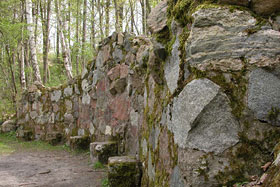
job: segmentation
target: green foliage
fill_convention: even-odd
[[[6,154],[14,152],[16,150],[47,150],[51,151],[62,150],[70,152],[70,148],[64,145],[53,146],[45,142],[41,141],[27,141],[29,142],[22,141],[17,139],[16,136],[15,132],[11,132],[9,133],[0,133],[0,154]]]
[[[214,3],[217,1],[215,0],[179,0],[177,1],[169,1],[169,6],[168,11],[169,17],[173,17],[183,26],[187,25],[188,23],[192,23],[192,14],[196,9],[198,6],[204,3],[208,4],[210,3]]]
[[[96,169],[103,169],[106,167],[100,162],[98,161],[94,163],[93,168]]]
[[[109,183],[108,178],[103,178],[105,179],[102,179],[101,183],[102,187],[109,187]]]

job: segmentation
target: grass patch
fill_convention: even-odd
[[[16,137],[15,132],[11,132],[9,133],[0,133],[0,155],[3,154],[9,154],[15,151],[26,150],[42,150],[55,151],[59,151],[59,150],[71,152],[69,147],[65,145],[61,145],[53,146],[46,142],[40,141],[31,141],[27,142],[19,140]]]
[[[93,168],[96,169],[103,169],[106,167],[100,162],[98,161],[94,163]]]
[[[1,142],[0,143],[0,155],[10,154],[16,150],[12,148],[12,147],[5,144]]]
[[[109,187],[109,182],[108,178],[103,178],[105,179],[102,179],[101,183],[102,187]]]

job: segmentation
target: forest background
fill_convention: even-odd
[[[1,0],[0,3],[0,120],[3,121],[15,114],[17,103],[20,99],[21,93],[36,81],[48,87],[58,86],[72,80],[75,76],[80,75],[83,69],[89,61],[91,61],[96,54],[99,42],[114,32],[127,32],[137,35],[149,35],[147,27],[147,17],[151,10],[161,0]]]

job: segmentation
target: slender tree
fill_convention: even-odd
[[[73,79],[72,70],[70,54],[70,50],[67,44],[65,34],[66,29],[65,27],[65,23],[63,23],[61,18],[60,16],[60,12],[61,8],[60,7],[60,3],[58,3],[58,0],[55,0],[56,12],[58,20],[58,24],[60,32],[61,45],[62,49],[62,55],[66,72],[66,73],[68,80],[72,80]],[[63,7],[65,8],[63,4],[65,3],[63,1],[62,3]]]
[[[40,0],[40,9],[42,25],[43,37],[43,57],[44,71],[43,78],[43,82],[45,85],[49,76],[48,60],[49,44],[49,34],[50,18],[51,4],[51,0]]]
[[[83,11],[83,24],[82,39],[82,63],[84,69],[85,67],[85,63],[86,65],[85,61],[86,57],[85,59],[85,49],[86,39],[87,19],[87,0],[84,0]]]
[[[35,81],[39,81],[41,84],[41,77],[39,69],[39,65],[38,64],[36,50],[35,41],[35,37],[33,28],[32,13],[32,1],[30,0],[26,0],[26,12],[27,28],[29,32],[29,41],[30,55],[31,53],[30,58],[31,62],[34,73],[34,79]]]
[[[110,22],[109,24],[110,20],[110,16],[109,18],[110,10],[110,4],[111,4],[110,0],[106,0],[105,13],[105,22],[106,20],[105,25],[105,36],[107,37],[109,36]]]

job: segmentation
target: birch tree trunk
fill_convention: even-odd
[[[110,9],[110,0],[106,0],[105,15],[105,22],[106,20],[105,25],[105,36],[108,37],[109,35],[109,31],[110,25],[109,21],[110,21],[109,17]]]
[[[84,69],[85,67],[85,63],[86,65],[85,58],[85,50],[86,34],[86,28],[87,16],[86,18],[87,12],[87,0],[84,0],[83,11],[83,30],[82,35],[83,33],[82,38],[82,63]]]
[[[24,54],[24,45],[22,40],[21,42],[21,47],[20,45],[21,50],[20,55],[20,76],[21,86],[24,91],[26,88],[26,82],[25,73],[25,69]]]
[[[91,7],[92,5],[91,9],[92,7],[91,14],[91,44],[93,49],[95,50],[95,0],[92,0],[92,3]]]
[[[62,51],[62,55],[66,72],[68,80],[72,80],[73,79],[72,70],[70,55],[70,51],[66,41],[65,33],[64,33],[66,29],[65,26],[66,25],[62,23],[60,15],[60,7],[58,1],[59,0],[55,0],[56,8],[56,12],[58,20],[58,28],[60,31],[60,36]]]
[[[29,32],[29,42],[30,54],[31,54],[30,58],[32,65],[32,66],[34,73],[34,79],[35,81],[39,81],[41,84],[41,77],[38,63],[37,59],[36,50],[34,34],[32,18],[32,1],[30,0],[26,0],[26,14],[27,24],[27,28]]]
[[[102,8],[103,1],[104,0],[97,0],[97,8],[99,15],[99,21],[100,35],[101,40],[103,40],[104,36],[103,27],[103,6]],[[101,1],[102,1],[101,3],[100,1]]]
[[[76,64],[76,75],[80,74],[79,73],[79,54],[80,56],[79,52],[80,52],[79,48],[80,44],[79,37],[79,28],[80,12],[80,0],[77,0],[76,9],[76,41],[75,50],[76,60],[75,58]]]
[[[118,9],[118,5],[117,0],[114,0],[115,12],[115,28],[116,32],[119,32],[120,31],[119,20]]]
[[[40,4],[41,16],[42,23],[43,39],[43,60],[44,68],[43,83],[45,84],[47,81],[49,72],[48,67],[48,60],[49,42],[49,32],[50,18],[51,0],[43,1],[41,0]]]

